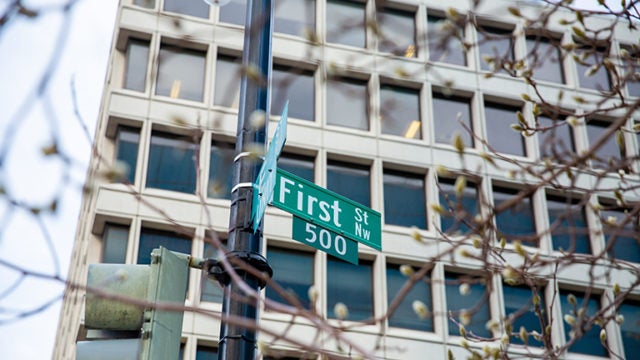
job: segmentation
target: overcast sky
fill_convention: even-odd
[[[49,202],[60,187],[63,166],[59,160],[43,157],[41,149],[52,143],[53,134],[58,133],[61,139],[60,148],[75,160],[72,175],[76,185],[66,187],[56,216],[42,216],[50,233],[55,252],[53,256],[35,218],[21,211],[10,211],[5,198],[0,198],[0,259],[43,273],[66,278],[80,205],[80,192],[77,184],[84,179],[90,152],[90,143],[73,111],[70,83],[74,78],[80,113],[92,137],[97,119],[116,13],[117,0],[79,0],[66,18],[60,11],[47,11],[32,19],[18,15],[0,29],[0,147],[6,143],[7,124],[17,118],[20,125],[15,135],[11,137],[11,153],[0,169],[0,183],[20,201],[39,206]],[[0,325],[0,357],[4,359],[51,359],[61,303],[58,299],[53,306],[24,320]],[[20,275],[0,265],[0,322],[12,317],[7,309],[20,310],[34,309],[62,295],[63,285],[52,281],[30,279],[23,282],[9,294],[4,293]],[[33,96],[49,62],[53,58],[65,24],[69,24],[68,35],[55,70],[42,97],[38,98]],[[67,1],[36,0],[22,2],[33,9],[49,8]],[[3,0],[0,4],[0,14],[4,14],[9,1]]]

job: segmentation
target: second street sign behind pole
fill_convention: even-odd
[[[279,122],[267,151],[264,161],[258,175],[253,194],[253,205],[252,210],[253,232],[255,233],[263,217],[267,205],[271,200],[275,184],[277,161],[286,140],[287,132],[288,100],[283,109],[280,122]]]
[[[277,169],[272,205],[290,213],[309,223],[334,232],[345,237],[367,245],[377,250],[381,250],[381,218],[379,213],[353,201],[280,169]]]

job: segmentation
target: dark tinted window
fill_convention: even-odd
[[[158,69],[156,89],[156,94],[174,98],[198,101],[202,101],[203,97],[205,74],[205,67],[206,53],[202,51],[198,51],[169,45],[162,45],[158,57]]]
[[[279,66],[274,66],[272,74],[272,86],[273,92],[271,113],[274,115],[281,115],[285,103],[289,101],[288,110],[288,117],[293,118],[314,121],[315,117],[315,96],[314,77],[313,72],[289,67]]]
[[[235,155],[235,150],[233,145],[229,143],[214,141],[211,146],[208,191],[208,196],[214,198],[218,198],[231,199],[231,191],[233,184],[233,159]]]
[[[385,170],[383,175],[384,183],[384,216],[386,224],[390,224],[410,227],[413,226],[423,229],[427,229],[426,210],[425,183],[423,176],[395,171]]]
[[[148,58],[149,52],[149,41],[134,39],[129,39],[127,44],[126,53],[126,64],[124,82],[124,88],[139,91],[145,91]]]
[[[389,326],[405,328],[424,331],[434,332],[433,321],[431,317],[424,319],[417,317],[413,309],[413,302],[417,300],[425,304],[428,309],[432,312],[433,308],[430,284],[426,281],[418,281],[404,297],[389,319]],[[401,273],[398,265],[391,264],[387,264],[386,276],[387,278],[387,293],[388,305],[390,305],[401,289],[406,284],[408,278]],[[426,278],[422,280],[430,280]]]
[[[188,193],[194,193],[196,182],[196,167],[195,163],[196,149],[196,144],[190,142],[184,138],[169,134],[152,131],[146,186],[149,188],[156,188],[176,191]]]
[[[125,165],[125,172],[122,180],[133,184],[135,180],[139,143],[140,140],[139,129],[121,126],[119,126],[117,131],[116,140],[116,160]]]
[[[599,310],[600,304],[596,295],[591,295],[587,301],[582,293],[573,293],[577,301],[576,307],[568,302],[570,292],[566,291],[560,291],[560,302],[563,316],[568,314],[574,317],[576,325],[582,328],[583,334],[569,349],[570,352],[573,352],[598,356],[607,356],[608,352],[603,346],[599,338],[601,328],[595,324],[587,325],[589,321]],[[571,338],[572,325],[563,320],[565,337],[569,342]],[[578,309],[585,308],[584,314],[580,316],[577,315]]]
[[[447,311],[451,311],[456,319],[460,318],[461,311],[468,311],[471,318],[469,324],[465,325],[465,330],[481,337],[491,337],[491,331],[484,327],[491,317],[488,299],[484,298],[487,287],[471,278],[463,277],[453,273],[445,273],[445,286]],[[449,321],[449,334],[454,335],[459,335],[459,327],[451,321]],[[469,284],[469,293],[463,296],[460,292],[460,285],[464,282]]]
[[[497,103],[485,102],[485,108],[486,126],[488,145],[497,152],[502,153],[506,153],[521,156],[525,156],[524,140],[521,134],[512,129],[510,125],[518,123],[516,113],[521,110],[520,108]]]
[[[455,133],[460,135],[466,147],[473,147],[474,142],[472,134],[473,129],[471,115],[470,100],[466,98],[453,96],[449,97],[435,93],[433,95],[433,117],[435,141],[439,143],[451,144]]]
[[[308,297],[308,290],[313,284],[314,268],[313,253],[270,247],[267,252],[267,256],[274,271],[274,275],[273,280],[286,291],[297,298],[304,308],[310,309],[310,300]],[[266,290],[267,298],[284,303],[289,304],[291,303],[279,294],[273,287],[267,285]]]
[[[103,263],[125,263],[129,231],[129,226],[106,224],[103,235],[102,260]]]
[[[416,90],[385,85],[382,85],[380,89],[380,107],[381,133],[402,136],[406,138],[417,139],[421,139],[420,102],[420,91]]]
[[[331,256],[327,256],[327,316],[335,319],[334,308],[339,301],[348,307],[348,315],[346,320],[353,321],[358,321],[367,319],[373,317],[374,313],[373,302],[373,283],[372,262],[359,260],[359,265],[354,265],[335,258]]]
[[[429,58],[433,61],[439,61],[459,65],[466,65],[466,56],[462,46],[461,39],[464,39],[464,30],[459,28],[452,30],[453,33],[445,32],[441,30],[442,25],[447,21],[444,17],[440,17],[428,15],[427,20],[427,27],[429,46]]]
[[[588,226],[584,209],[584,205],[580,205],[578,199],[571,199],[551,195],[547,195],[547,204],[553,249],[579,253],[590,254],[591,251]]]
[[[333,0],[327,0],[326,5],[326,36],[327,42],[360,47],[365,47],[365,26],[366,22],[365,17],[365,3],[357,1]]]
[[[335,161],[330,161],[327,166],[327,189],[331,190],[352,200],[364,206],[370,206],[370,188],[369,167]]]
[[[465,233],[470,230],[469,224],[473,223],[475,215],[480,212],[477,193],[477,185],[471,182],[467,181],[461,193],[457,193],[455,187],[456,180],[443,178],[439,178],[439,202],[444,211],[440,216],[441,220],[441,230],[446,233],[457,233],[455,232]]]
[[[532,239],[527,239],[528,235],[535,238],[536,232],[532,202],[530,197],[526,196],[521,198],[512,206],[502,211],[495,215],[498,234],[498,238],[505,237],[508,241],[519,240],[526,245],[536,246],[538,243],[531,243]],[[500,207],[504,202],[509,201],[518,195],[518,190],[500,187],[493,187],[494,203],[495,207]]]

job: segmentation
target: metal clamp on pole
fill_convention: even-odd
[[[251,275],[245,270],[246,266],[250,266],[257,271],[268,276],[271,279],[273,275],[273,270],[270,266],[265,258],[260,254],[243,251],[238,251],[234,252],[230,252],[226,255],[235,272],[241,275],[247,273],[245,274]],[[208,273],[209,277],[213,278],[225,286],[229,284],[231,280],[231,278],[227,271],[219,260],[209,258],[205,261],[204,268]],[[262,290],[266,285],[266,280],[262,277],[256,277]]]

